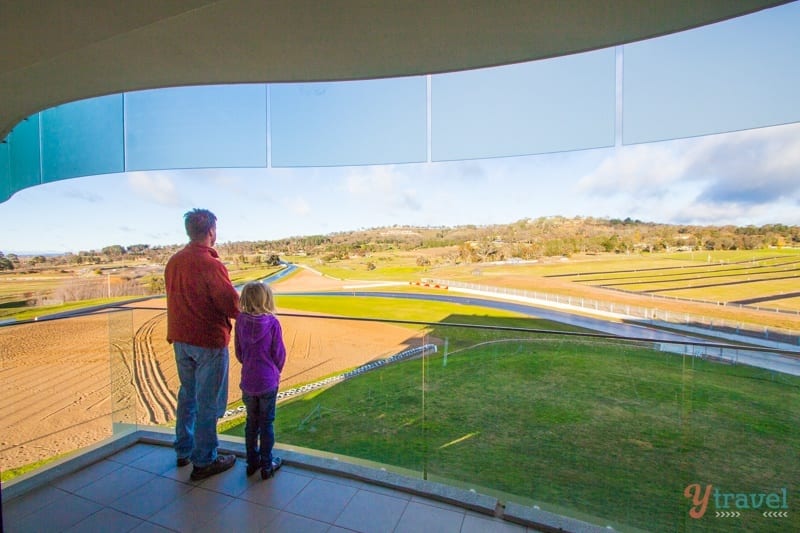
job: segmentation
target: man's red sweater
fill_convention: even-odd
[[[221,348],[229,345],[231,330],[231,319],[235,319],[239,312],[238,302],[239,296],[232,284],[227,270],[220,260],[218,254],[213,248],[197,243],[190,243],[170,258],[165,269],[165,281],[167,297],[168,342],[181,342],[207,348]]]

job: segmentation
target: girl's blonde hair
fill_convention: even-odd
[[[255,315],[273,314],[275,310],[274,298],[272,290],[270,286],[264,283],[257,281],[246,283],[241,292],[240,299],[240,307],[242,312]]]

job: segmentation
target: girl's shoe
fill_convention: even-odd
[[[252,475],[257,471],[259,467],[256,465],[252,465],[248,464],[246,468],[246,474],[248,477]]]
[[[282,464],[282,459],[279,457],[273,457],[272,461],[270,466],[266,466],[261,469],[261,479],[265,480],[273,476],[276,471],[281,468]]]

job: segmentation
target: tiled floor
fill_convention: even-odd
[[[233,469],[199,482],[190,481],[191,466],[177,468],[172,448],[140,442],[77,472],[65,476],[3,504],[4,529],[8,532],[97,532],[216,531],[321,532],[446,532],[479,533],[532,531],[517,524],[448,504],[352,479],[286,465],[271,479],[264,481],[257,474],[249,478],[245,475],[245,463],[240,457]]]

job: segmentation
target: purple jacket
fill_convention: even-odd
[[[286,353],[281,326],[277,318],[273,315],[254,315],[241,312],[236,320],[234,345],[236,358],[242,363],[242,370],[240,387],[243,392],[249,395],[260,395],[279,388],[280,374],[285,363]]]

